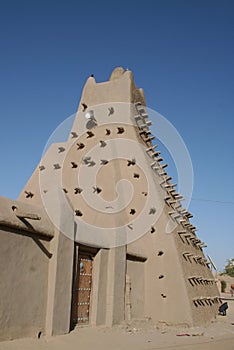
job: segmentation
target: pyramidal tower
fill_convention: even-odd
[[[40,288],[41,314],[38,322],[32,326],[27,325],[28,334],[36,329],[49,334],[65,333],[78,324],[103,325],[110,326],[136,320],[151,320],[156,323],[191,326],[207,324],[216,316],[220,301],[219,293],[208,262],[203,252],[204,243],[196,236],[196,227],[189,221],[192,216],[182,204],[182,196],[177,192],[170,176],[166,171],[166,166],[150,131],[151,122],[148,117],[143,89],[135,87],[132,71],[116,68],[107,82],[97,83],[92,76],[86,82],[72,127],[68,133],[66,125],[60,127],[61,143],[54,137],[49,144],[39,164],[21,193],[18,201],[8,204],[16,210],[8,213],[7,226],[16,217],[22,219],[16,229],[22,229],[35,236],[37,241],[28,254],[39,261],[35,267],[44,282]],[[36,291],[32,290],[30,298],[34,300]],[[29,314],[35,310],[29,307]],[[44,258],[37,257],[40,253]]]

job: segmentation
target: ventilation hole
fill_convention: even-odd
[[[78,166],[75,162],[71,162],[72,169],[73,168],[77,168]]]
[[[42,332],[40,330],[37,335],[37,338],[40,339],[42,335]]]
[[[111,134],[111,130],[110,129],[106,129],[106,135],[110,136],[109,135]]]
[[[44,190],[42,191],[46,194],[48,191],[49,190]]]
[[[78,150],[83,149],[85,147],[84,143],[79,142],[81,143],[77,143],[78,148],[76,149]]]
[[[84,103],[82,103],[82,108],[83,106],[82,112],[83,112],[89,107]]]
[[[111,107],[107,109],[109,110],[109,112],[108,116],[112,116],[110,115],[114,114],[114,109],[115,108]]]
[[[98,187],[93,187],[93,193],[97,193],[98,194],[102,192],[102,189]]]
[[[12,206],[12,210],[15,211],[17,210],[17,207],[16,206]]]
[[[158,254],[158,256],[161,256],[165,253],[163,251],[159,251]]]
[[[147,192],[143,192],[141,193],[145,196],[147,196],[148,193]]]
[[[65,151],[65,148],[63,147],[58,147],[58,152],[61,153]]]
[[[128,162],[127,166],[135,165],[136,164],[136,160],[134,159],[130,160],[128,160]]]
[[[157,278],[161,279],[164,278],[164,275],[161,275]]]
[[[92,160],[88,162],[87,165],[88,167],[92,167],[96,165],[96,163]]]
[[[45,166],[41,165],[40,167],[39,165],[39,170],[41,171],[45,170]]]
[[[133,177],[135,178],[139,178],[141,176],[139,174],[135,173],[134,173]]]
[[[136,212],[136,210],[135,209],[131,209],[130,211],[130,215],[134,215]]]
[[[79,210],[75,210],[75,215],[78,216],[83,216],[83,213]]]
[[[57,170],[61,168],[59,164],[57,163],[55,164],[53,164],[55,170]]]
[[[101,161],[101,165],[105,165],[108,164],[108,160],[106,160],[102,159]]]
[[[35,195],[33,193],[29,191],[25,191],[24,194],[25,192],[25,197],[27,198],[31,198]]]
[[[94,136],[94,133],[91,131],[87,131],[87,138],[90,138]]]
[[[78,134],[76,132],[72,131],[71,134],[72,138],[77,138],[78,136]]]
[[[162,293],[162,295],[161,293],[162,298],[166,298],[166,295]]]
[[[123,127],[117,127],[117,131],[118,129],[117,134],[123,134],[125,130],[124,129]]]
[[[105,141],[101,140],[100,141],[100,147],[105,147],[107,144]]]
[[[63,189],[64,193],[66,193],[67,195],[68,191],[68,190],[64,188]]]
[[[83,190],[82,189],[78,187],[79,188],[75,188],[74,190],[74,194],[80,194]]]
[[[154,227],[152,225],[151,230],[150,232],[153,233],[156,231]]]
[[[156,209],[155,208],[151,208],[149,212],[149,215],[152,215],[156,213]]]

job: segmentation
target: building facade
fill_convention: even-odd
[[[147,113],[144,92],[135,86],[132,72],[116,68],[107,82],[97,83],[92,76],[86,82],[75,119],[68,137],[62,142],[54,142],[50,144],[37,167],[17,200],[0,197],[0,264],[1,268],[0,291],[0,340],[20,337],[60,334],[67,333],[78,324],[103,325],[110,326],[138,319],[171,325],[189,326],[207,324],[216,316],[220,302],[220,296],[208,262],[203,252],[204,243],[196,236],[196,227],[188,220],[193,216],[182,206],[181,197],[176,191],[166,170],[149,129],[150,123]],[[166,235],[169,226],[171,233]]]

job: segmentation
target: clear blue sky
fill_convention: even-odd
[[[39,161],[45,143],[58,124],[76,111],[83,85],[87,77],[93,72],[97,81],[105,81],[114,67],[121,65],[130,69],[134,72],[136,84],[144,88],[148,106],[165,116],[177,129],[185,141],[193,162],[194,172],[194,191],[190,209],[194,215],[192,221],[199,229],[198,236],[208,243],[208,252],[213,258],[219,269],[222,269],[226,259],[234,256],[234,233],[232,220],[234,216],[233,154],[234,126],[233,112],[234,86],[234,1],[221,0],[101,1],[24,1],[0,0],[0,106],[1,128],[0,148],[1,158],[0,195],[16,198]]]

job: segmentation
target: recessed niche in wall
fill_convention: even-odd
[[[78,136],[78,134],[76,132],[72,131],[71,134],[72,138],[77,138]]]
[[[125,131],[123,127],[117,127],[117,134],[121,134],[125,132],[123,131]]]
[[[87,131],[87,138],[89,138],[94,137],[94,133],[91,131]]]
[[[128,160],[127,166],[134,166],[136,164],[136,160],[134,159],[130,160]]]
[[[77,144],[77,148],[78,146],[77,150],[83,149],[85,147],[84,143],[80,143],[82,142],[78,143]]]
[[[65,151],[65,148],[63,147],[58,147],[58,153],[61,153]]]
[[[32,198],[34,195],[32,192],[28,191],[24,191],[26,199],[27,198]]]
[[[149,213],[149,215],[154,215],[156,212],[156,208],[152,207],[154,208],[150,208]]]
[[[82,108],[83,106],[82,112],[83,112],[89,107],[84,103],[82,103]]]
[[[37,335],[37,338],[40,339],[42,335],[42,332],[40,330]]]
[[[71,162],[71,167],[73,168],[77,168],[78,166],[75,162]]]
[[[105,165],[109,163],[109,161],[104,159],[101,159],[101,165]]]
[[[106,146],[108,144],[104,141],[102,140],[98,141],[100,142],[100,147],[102,147],[102,148]]]
[[[110,115],[114,114],[114,109],[115,108],[112,107],[108,108],[109,114],[108,112],[108,116],[112,116]]]
[[[57,163],[52,165],[54,166],[54,170],[57,170],[61,168],[61,166]]]
[[[93,185],[93,193],[97,193],[98,194],[102,192],[102,189],[98,187],[94,187]]]

